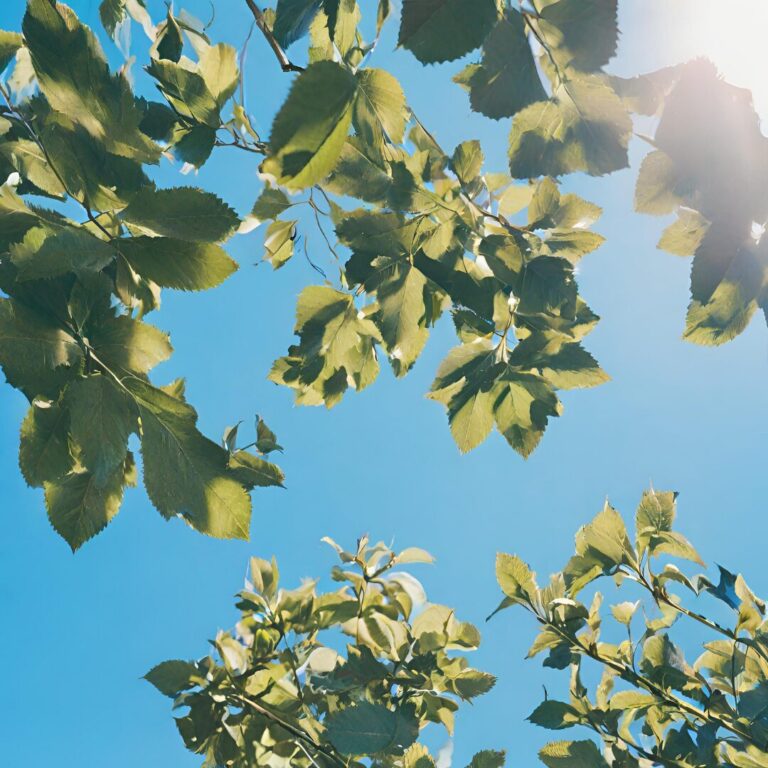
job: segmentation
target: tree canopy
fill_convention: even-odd
[[[534,451],[551,419],[563,413],[559,390],[597,386],[609,378],[582,342],[599,320],[579,294],[574,269],[604,239],[590,229],[601,209],[559,187],[560,178],[578,171],[599,177],[627,166],[633,114],[658,116],[656,135],[638,174],[636,209],[647,214],[680,213],[661,238],[660,248],[694,258],[686,339],[716,345],[737,336],[766,301],[766,262],[760,226],[768,218],[764,140],[748,94],[722,82],[711,64],[701,61],[628,79],[605,73],[618,42],[617,0],[560,0],[516,7],[498,0],[403,2],[398,43],[425,65],[477,56],[453,78],[467,91],[472,109],[493,119],[511,118],[508,172],[487,171],[480,142],[470,139],[447,151],[409,106],[404,88],[390,72],[370,65],[383,25],[398,22],[389,2],[381,0],[373,17],[351,1],[282,0],[267,11],[246,0],[254,21],[292,82],[266,139],[255,131],[244,102],[238,52],[229,43],[211,41],[202,23],[171,10],[155,25],[142,1],[104,0],[100,17],[115,38],[137,21],[150,37],[145,77],[155,84],[160,101],[135,96],[125,70],[111,72],[96,36],[63,3],[30,0],[20,33],[2,32],[0,58],[9,75],[3,89],[0,204],[3,208],[0,319],[0,363],[10,384],[25,393],[31,407],[22,427],[21,467],[28,484],[44,487],[50,521],[74,549],[103,528],[118,511],[125,486],[137,482],[129,436],[139,435],[146,492],[164,517],[180,516],[200,531],[218,537],[248,537],[253,487],[283,484],[283,474],[262,452],[239,449],[231,433],[221,446],[200,434],[180,381],[160,388],[148,377],[153,367],[171,355],[170,339],[143,319],[158,308],[161,288],[195,291],[213,288],[237,270],[221,243],[264,222],[264,258],[278,270],[293,256],[298,232],[295,211],[308,206],[328,247],[329,266],[314,264],[325,280],[302,291],[296,309],[295,342],[273,366],[268,379],[294,390],[297,404],[334,406],[349,389],[363,390],[378,377],[381,352],[398,378],[413,368],[442,314],[450,313],[459,339],[437,370],[428,396],[444,406],[459,450],[473,450],[495,429],[524,457]],[[147,172],[166,155],[199,169],[222,144],[260,156],[264,188],[243,219],[214,194],[189,186],[159,190]],[[309,47],[297,65],[286,52],[307,37]]]
[[[629,145],[640,124],[653,127],[637,177],[634,205],[640,214],[677,216],[661,235],[658,248],[692,260],[690,299],[683,336],[694,344],[719,345],[735,339],[761,310],[768,319],[768,147],[749,93],[726,83],[706,59],[624,78],[608,71],[619,45],[618,0],[402,0],[399,12],[389,0],[278,0],[273,8],[242,0],[285,83],[285,95],[264,136],[245,101],[246,50],[211,38],[209,27],[169,3],[164,18],[152,18],[144,0],[102,0],[99,13],[107,38],[122,44],[132,26],[145,34],[141,85],[134,85],[130,59],[114,71],[96,33],[58,0],[29,0],[19,31],[0,31],[0,360],[5,378],[30,404],[20,430],[19,467],[27,484],[43,489],[49,522],[74,551],[109,525],[141,472],[148,498],[166,520],[179,517],[197,531],[218,538],[250,538],[253,490],[285,485],[284,473],[271,457],[283,448],[263,417],[225,428],[219,441],[202,434],[182,379],[160,383],[152,371],[174,353],[168,335],[146,320],[159,309],[162,289],[199,293],[238,277],[226,242],[263,228],[263,260],[280,270],[293,258],[308,218],[324,242],[324,257],[297,298],[294,329],[277,329],[287,348],[263,378],[293,391],[296,404],[331,407],[377,380],[383,358],[399,379],[419,362],[435,325],[448,315],[457,337],[437,368],[427,396],[443,406],[458,451],[470,452],[496,431],[523,458],[535,451],[552,419],[563,414],[562,391],[598,387],[610,378],[588,349],[587,337],[600,321],[578,290],[577,265],[602,245],[599,207],[566,189],[571,173],[601,177],[629,167]],[[461,706],[490,691],[496,679],[467,660],[480,643],[480,631],[446,606],[429,603],[421,583],[399,566],[432,562],[424,549],[396,550],[362,536],[350,552],[328,539],[341,562],[330,572],[337,591],[322,591],[318,581],[283,589],[276,562],[253,558],[235,629],[218,633],[207,658],[160,662],[146,679],[185,712],[176,721],[185,745],[209,766],[435,768],[437,761],[420,737],[430,724],[451,732]],[[608,504],[576,537],[576,553],[544,588],[518,556],[499,554],[496,573],[504,597],[496,612],[523,606],[541,627],[529,655],[546,654],[544,666],[571,673],[567,697],[544,700],[529,719],[545,729],[588,728],[597,740],[554,741],[539,753],[548,768],[643,768],[647,766],[768,768],[768,647],[764,604],[739,576],[720,566],[717,579],[689,573],[673,560],[704,566],[692,544],[675,529],[676,494],[650,490],[640,500],[632,539],[620,514]],[[508,167],[489,170],[481,143],[469,136],[455,147],[441,147],[428,115],[416,115],[403,84],[375,56],[384,25],[398,25],[397,44],[424,66],[456,62],[453,80],[474,111],[508,130]],[[224,147],[256,161],[261,179],[250,211],[242,215],[215,193],[189,185],[158,187],[154,170],[164,158],[196,172]],[[691,622],[707,637],[697,661],[671,636],[677,620]],[[637,599],[610,604],[611,625],[594,584],[604,576]],[[504,752],[479,751],[468,768],[502,768]],[[706,597],[720,602],[712,617],[686,602]]]

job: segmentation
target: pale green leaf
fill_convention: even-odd
[[[338,158],[349,130],[358,81],[345,69],[334,62],[320,61],[309,66],[294,82],[288,97],[273,122],[269,147],[269,155],[262,165],[262,171],[275,177],[278,183],[293,189],[303,189],[321,181],[333,168]]]

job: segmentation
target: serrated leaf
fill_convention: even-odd
[[[548,744],[539,752],[539,759],[549,768],[609,768],[607,763],[593,741],[562,741]]]
[[[530,602],[534,600],[538,591],[534,575],[528,566],[517,556],[499,553],[496,558],[496,578],[499,585],[505,595],[513,600],[518,601]]]
[[[506,753],[502,751],[486,750],[476,753],[467,768],[504,768],[506,760]]]
[[[421,63],[425,64],[454,60],[479,47],[492,29],[499,16],[498,0],[404,0],[403,4],[398,44],[412,52]]]
[[[167,334],[152,326],[127,316],[119,316],[112,318],[106,318],[92,330],[89,340],[101,360],[113,370],[145,374],[157,365],[170,357],[172,350]]]
[[[29,0],[22,25],[25,41],[30,54],[39,85],[53,109],[64,114],[75,123],[81,125],[93,139],[105,145],[110,152],[144,162],[154,162],[159,154],[159,148],[146,136],[139,131],[141,116],[125,76],[110,74],[103,52],[91,31],[81,23],[68,7],[45,0]]]
[[[545,6],[539,15],[539,27],[547,43],[552,46],[552,54],[561,67],[571,67],[583,71],[596,71],[604,66],[615,56],[619,37],[618,16],[618,0],[559,0]]]
[[[118,513],[122,502],[124,488],[134,470],[130,457],[125,466],[121,464],[101,482],[97,481],[94,475],[86,471],[71,472],[58,480],[45,483],[45,496],[49,519],[53,527],[67,542],[74,552],[87,541],[102,531]]]
[[[46,227],[37,227],[28,231],[23,240],[10,248],[11,259],[18,269],[18,279],[25,280],[54,277],[69,272],[95,272],[101,270],[115,258],[116,252],[108,243],[94,236],[83,229],[70,227],[52,230]]]
[[[19,454],[19,463],[23,476],[30,486],[41,487],[45,481],[58,480],[71,469],[73,462],[68,442],[69,420],[69,412],[58,404],[45,401],[34,401],[30,407],[21,427]]]
[[[227,469],[228,456],[226,451],[202,435],[196,428],[197,414],[191,406],[138,379],[127,379],[126,384],[134,395],[140,411],[142,455],[144,459],[144,480],[148,495],[161,514],[168,519],[179,514],[193,527],[203,533],[219,538],[248,538],[251,509],[250,499],[244,488]]]
[[[569,704],[555,700],[550,699],[545,701],[536,708],[527,719],[535,725],[552,730],[558,730],[573,727],[581,722],[581,718],[577,710]]]
[[[276,220],[271,222],[266,231],[264,245],[265,251],[264,260],[270,263],[275,270],[279,269],[293,257],[296,237],[296,229],[297,221],[288,221]]]
[[[694,255],[702,243],[710,227],[710,222],[695,210],[681,208],[678,212],[678,217],[676,221],[665,229],[657,247],[662,250],[672,254],[685,257]]]
[[[295,81],[287,98],[274,120],[270,136],[269,155],[262,165],[262,171],[275,177],[277,183],[293,189],[307,188],[322,180],[333,168],[338,158],[349,130],[358,81],[345,69],[332,61],[321,61],[310,65]]]
[[[195,665],[190,662],[178,660],[170,660],[161,663],[152,668],[143,678],[150,683],[163,694],[173,698],[183,691],[193,687],[203,678]]]
[[[283,451],[282,447],[278,442],[275,434],[261,417],[257,415],[256,424],[256,449],[259,453],[266,454],[276,451]]]
[[[527,36],[525,23],[520,12],[513,8],[508,8],[485,40],[480,65],[470,65],[453,79],[469,91],[472,110],[494,119],[510,117],[529,105],[546,99],[546,94],[538,74]]]
[[[194,122],[202,123],[215,130],[220,126],[221,120],[219,103],[216,98],[210,91],[202,75],[197,71],[181,64],[165,59],[153,59],[146,71],[158,81],[158,87],[176,112]]]
[[[240,75],[237,58],[238,54],[236,49],[230,45],[220,43],[206,47],[199,53],[198,70],[209,91],[212,95],[221,109],[231,97],[235,91],[239,82]]]
[[[125,220],[151,234],[195,242],[215,243],[225,241],[238,225],[239,220],[234,210],[212,193],[189,187],[179,187],[160,190],[145,186],[132,200],[130,204],[121,214]]]
[[[269,219],[276,219],[286,210],[292,206],[290,199],[279,189],[266,187],[257,200],[251,212],[251,216],[260,222]]]
[[[401,753],[414,742],[418,734],[418,725],[413,716],[400,710],[392,711],[383,706],[366,702],[362,702],[357,705],[344,708],[328,717],[326,734],[328,739],[339,752],[345,755],[372,755],[383,752]]]
[[[582,76],[570,80],[556,89],[551,100],[533,104],[517,114],[511,131],[509,155],[511,175],[516,178],[533,178],[543,175],[556,176],[579,171],[598,176],[624,168],[628,163],[627,149],[632,130],[632,123],[621,100],[603,81],[591,76]]]
[[[115,245],[137,273],[160,286],[190,291],[205,290],[219,285],[238,269],[237,265],[218,244],[206,242],[192,242],[170,238],[141,236],[119,241]]]
[[[353,122],[357,133],[369,146],[378,148],[382,144],[384,135],[394,144],[401,144],[404,139],[406,119],[406,106],[405,95],[399,82],[389,73],[384,70],[367,68],[357,71],[358,91],[355,100],[353,115]]]
[[[15,56],[17,52],[23,45],[23,38],[20,34],[3,30],[0,30],[0,73],[4,70]]]
[[[97,483],[105,483],[107,479],[126,458],[128,437],[138,429],[136,407],[129,395],[107,375],[96,374],[75,380],[67,388],[65,399],[70,415],[70,432],[73,443],[77,446],[81,462],[92,475]]]
[[[682,201],[681,195],[677,188],[679,184],[678,172],[669,156],[658,149],[646,155],[639,169],[635,192],[635,208],[638,212],[656,215],[664,215],[675,211]]]
[[[294,42],[307,34],[310,24],[322,6],[324,0],[278,0],[273,31],[275,37],[282,47],[287,48]]]
[[[380,339],[376,326],[364,315],[357,310],[350,295],[342,293],[326,286],[310,286],[301,293],[297,306],[297,319],[295,331],[300,337],[300,343],[290,348],[288,356],[277,359],[269,375],[270,381],[290,387],[296,391],[296,403],[310,405],[324,404],[328,407],[335,405],[349,386],[361,391],[378,376],[378,364],[373,343]]]
[[[55,397],[62,382],[67,380],[82,359],[82,350],[75,338],[47,316],[11,299],[0,299],[0,364],[9,383],[27,394],[30,399],[38,395]]]
[[[270,487],[275,486],[284,487],[284,475],[278,466],[261,458],[241,450],[230,454],[228,461],[228,466],[235,478],[245,486],[249,488],[258,487]]]

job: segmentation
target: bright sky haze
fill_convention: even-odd
[[[523,658],[536,630],[527,613],[510,611],[484,624],[499,598],[492,567],[497,550],[517,552],[543,577],[562,566],[572,551],[574,532],[599,510],[606,496],[630,520],[643,488],[679,490],[679,526],[709,563],[743,571],[756,593],[766,595],[768,388],[768,335],[761,316],[735,341],[716,349],[682,342],[691,262],[655,249],[665,221],[633,213],[633,185],[644,148],[638,139],[632,146],[632,168],[606,178],[566,177],[561,185],[604,207],[604,216],[594,227],[608,242],[579,266],[580,293],[603,319],[586,344],[613,380],[598,389],[563,393],[565,414],[551,423],[537,451],[525,462],[497,435],[465,457],[452,441],[443,408],[424,397],[440,360],[456,342],[448,318],[439,325],[411,375],[397,382],[388,370],[363,394],[349,393],[335,410],[294,408],[291,393],[266,381],[270,363],[291,345],[295,298],[316,277],[300,253],[279,273],[262,264],[261,231],[236,238],[226,247],[242,268],[222,286],[203,294],[164,293],[163,307],[148,320],[170,332],[176,353],[152,375],[159,384],[184,374],[204,433],[217,438],[226,426],[261,413],[287,450],[278,460],[287,475],[287,490],[255,491],[250,542],[217,541],[197,534],[180,521],[164,522],[141,489],[129,491],[118,518],[75,556],[47,523],[41,491],[26,488],[17,466],[18,428],[27,406],[22,394],[0,384],[0,455],[3,529],[0,538],[0,598],[5,669],[0,694],[0,732],[6,764],[40,768],[192,768],[202,761],[186,751],[173,723],[170,702],[140,677],[166,658],[197,658],[208,653],[207,640],[237,620],[233,595],[241,588],[249,556],[278,557],[284,586],[327,573],[335,560],[322,535],[350,546],[360,534],[430,550],[437,564],[412,568],[434,601],[450,605],[482,629],[483,643],[472,664],[499,676],[498,686],[459,715],[453,764],[460,768],[481,748],[507,749],[514,768],[536,766],[536,750],[553,735],[524,721],[542,698],[542,683],[555,695],[564,679]],[[768,84],[764,35],[768,20],[768,0],[731,0],[726,4],[709,0],[621,0],[621,53],[610,71],[632,74],[708,54],[732,82],[752,89],[763,120],[768,119]],[[423,68],[407,51],[395,51],[393,22],[370,63],[380,61],[400,79],[416,112],[447,149],[470,137],[482,140],[488,170],[505,170],[509,120],[496,122],[471,113],[466,95],[450,79],[463,63]],[[195,178],[164,160],[155,177],[162,186],[194,184],[216,192],[245,215],[260,192],[257,157],[222,148]],[[261,37],[253,36],[247,63],[248,107],[264,137],[289,84]],[[241,46],[251,22],[242,0],[217,0],[212,38]],[[0,29],[19,30],[24,0],[4,0],[0,6]],[[72,8],[105,39],[97,20],[98,0],[70,0]],[[135,26],[136,80],[141,83],[146,44]],[[208,0],[177,3],[205,20],[211,15]],[[312,259],[325,260],[323,242],[306,226]],[[113,64],[122,59],[114,45],[104,43]],[[149,0],[154,17],[161,16],[162,2]],[[439,747],[446,739],[437,731],[430,742]]]

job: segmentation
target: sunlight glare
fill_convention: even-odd
[[[768,0],[669,0],[665,3],[664,29],[660,31],[666,55],[679,61],[705,55],[714,62],[726,80],[734,85],[750,89],[753,93],[755,106],[762,119],[764,127],[768,124],[768,47],[765,40],[768,35]]]

